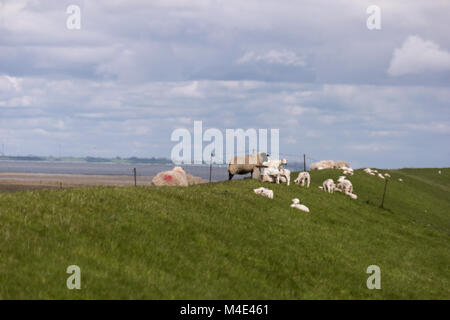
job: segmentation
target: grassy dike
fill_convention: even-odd
[[[100,187],[0,193],[0,299],[265,299],[450,299],[450,169],[443,169],[440,176],[437,169],[405,169],[388,171],[393,176],[388,185],[384,209],[378,208],[385,181],[358,170],[351,179],[358,201],[341,194],[328,194],[316,188],[328,177],[337,178],[341,171],[331,170],[312,172],[312,183],[309,189],[294,185],[263,184],[249,179],[200,185],[185,188],[129,187]],[[68,290],[66,286],[66,267],[73,264],[81,267],[81,290]],[[381,290],[370,290],[366,288],[367,267],[373,263],[381,268]],[[253,194],[252,189],[263,185],[274,190],[274,200]],[[308,214],[288,207],[295,196],[312,211]]]

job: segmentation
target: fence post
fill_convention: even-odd
[[[305,154],[303,155],[304,161],[304,170],[306,173],[306,155]]]
[[[210,163],[210,168],[209,177],[209,181],[211,184],[212,176],[212,162],[213,152],[211,152]]]
[[[388,180],[386,177],[385,181],[384,190],[382,200],[380,207],[380,208],[384,208],[384,203],[387,186]]]
[[[134,185],[136,188],[137,184],[137,175],[136,168],[133,169],[134,179]]]

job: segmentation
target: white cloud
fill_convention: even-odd
[[[302,56],[300,56],[293,52],[288,50],[280,50],[282,51],[275,50],[271,50],[265,53],[259,54],[252,51],[246,52],[242,57],[237,60],[238,64],[243,64],[253,62],[262,62],[270,64],[290,65],[297,66],[305,66],[306,64],[305,58]]]
[[[1,101],[0,99],[0,107],[27,107],[31,106],[32,102],[30,97],[28,96],[24,96],[22,97],[15,97],[5,101]]]
[[[394,50],[393,56],[387,73],[392,76],[400,76],[410,74],[420,74],[428,72],[450,71],[450,52],[440,48],[439,45],[431,41],[424,40],[417,36],[409,36],[405,41],[401,47]]]
[[[378,144],[374,143],[369,143],[367,144],[356,144],[347,146],[347,149],[356,151],[373,152],[385,151],[393,149],[393,146],[387,145],[383,143]]]
[[[410,124],[406,125],[406,128],[410,130],[415,130],[441,134],[449,134],[450,132],[450,123],[440,122],[434,121],[434,122],[422,124]]]
[[[176,96],[186,97],[193,98],[202,98],[203,94],[199,91],[199,82],[197,81],[192,81],[190,84],[179,86],[171,90],[171,93]]]

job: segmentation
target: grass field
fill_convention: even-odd
[[[341,170],[312,172],[312,183],[309,189],[294,185],[263,184],[249,179],[200,185],[185,188],[127,187],[97,187],[54,190],[35,190],[11,193],[0,191],[0,299],[7,299],[450,299],[450,169],[443,169],[440,176],[437,169],[404,169],[387,171],[393,176],[388,185],[384,209],[379,208],[385,181],[358,170],[351,179],[358,201],[341,194],[327,194],[316,187],[328,177],[338,178]],[[68,290],[66,286],[66,267],[73,264],[81,267],[81,290]],[[381,290],[370,290],[366,288],[367,267],[374,264],[381,268]],[[274,190],[274,200],[253,194],[252,189],[263,185]],[[296,196],[312,210],[309,214],[290,208],[291,200]]]

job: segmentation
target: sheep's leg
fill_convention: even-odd
[[[227,180],[231,180],[234,175],[229,172],[229,179]]]

